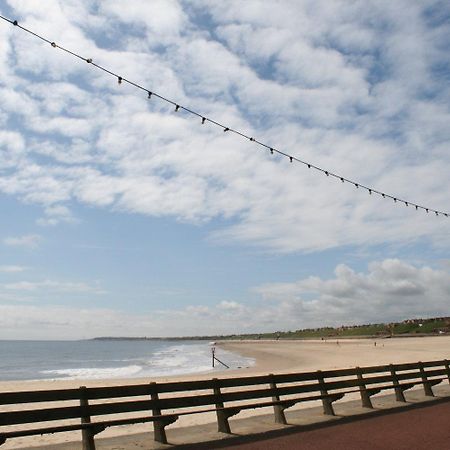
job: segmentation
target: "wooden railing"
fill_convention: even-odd
[[[433,396],[433,386],[445,380],[450,381],[449,360],[434,361],[296,373],[191,381],[154,383],[122,386],[13,392],[0,392],[0,446],[8,439],[23,436],[81,430],[84,450],[95,450],[94,436],[108,427],[135,423],[154,422],[154,440],[167,444],[165,427],[184,415],[215,412],[219,432],[231,433],[228,419],[244,410],[273,406],[275,422],[287,424],[284,411],[298,403],[318,400],[322,402],[324,414],[334,415],[333,402],[351,393],[359,393],[363,407],[372,408],[371,397],[380,392],[391,389],[395,391],[396,401],[405,402],[404,391],[420,384],[426,396]],[[52,401],[51,407],[45,404]]]

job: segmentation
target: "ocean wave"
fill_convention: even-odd
[[[177,345],[155,352],[151,359],[148,359],[145,363],[144,371],[148,374],[155,375],[162,375],[201,372],[211,370],[211,366],[206,363],[209,359],[209,349],[199,345]]]
[[[2,359],[8,363],[0,366],[0,379],[18,379],[22,380],[51,379],[97,379],[157,377],[199,373],[213,373],[225,368],[219,364],[212,368],[211,359],[211,346],[202,342],[188,342],[184,343],[171,341],[145,342],[102,342],[101,349],[94,340],[82,342],[67,342],[59,343],[57,348],[51,343],[47,346],[39,343],[35,346],[24,346],[20,343],[12,345],[8,354]],[[218,347],[216,353],[217,357],[233,369],[249,366],[253,364],[252,360],[225,350]]]
[[[138,365],[132,365],[128,366],[122,367],[98,368],[76,368],[64,369],[46,370],[39,373],[50,376],[52,375],[59,378],[72,379],[93,379],[116,378],[120,378],[135,377],[142,371],[142,367]]]

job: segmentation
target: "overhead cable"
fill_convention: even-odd
[[[270,151],[272,155],[275,153],[288,159],[291,163],[296,162],[302,164],[308,168],[322,173],[328,177],[332,177],[344,183],[348,183],[367,191],[370,195],[375,194],[399,204],[403,204],[407,207],[423,210],[427,213],[433,213],[437,216],[441,216],[449,217],[450,213],[414,203],[365,185],[318,166],[278,149],[240,131],[231,127],[218,122],[198,112],[180,104],[137,83],[122,76],[94,62],[92,58],[87,58],[54,42],[27,28],[19,24],[17,20],[11,20],[1,15],[0,18],[20,29],[60,50],[80,59],[115,78],[119,84],[128,84],[147,93],[148,100],[155,97],[173,106],[175,112],[182,110],[201,119],[201,124],[210,123],[220,128],[225,132],[233,133],[245,139]]]

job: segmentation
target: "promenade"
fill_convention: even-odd
[[[314,430],[298,432],[280,437],[241,444],[223,445],[216,445],[208,448],[218,448],[242,450],[338,450],[448,450],[450,446],[450,402],[447,402],[422,408],[399,412],[387,415],[363,419],[349,423],[333,425]]]
[[[96,439],[96,450],[161,450],[165,449],[190,450],[234,449],[241,450],[289,450],[293,449],[304,450],[448,450],[450,446],[450,384],[434,387],[436,397],[426,397],[420,388],[407,392],[407,404],[397,402],[394,395],[378,395],[373,398],[374,409],[362,408],[359,400],[337,402],[335,406],[336,416],[324,416],[322,406],[313,407],[285,412],[289,425],[285,426],[274,423],[273,414],[231,419],[233,434],[229,435],[217,432],[217,423],[212,423],[181,428],[174,427],[170,432],[169,445],[153,442],[150,424],[148,432],[124,436]],[[39,450],[81,450],[81,442],[68,442],[55,445],[39,446]]]

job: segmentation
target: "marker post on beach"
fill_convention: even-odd
[[[212,362],[212,366],[214,369],[215,365],[215,348],[216,342],[210,342],[209,345],[211,346]]]
[[[212,361],[212,366],[214,369],[215,365],[215,361],[219,362],[221,364],[228,369],[230,368],[229,366],[217,358],[215,356],[215,342],[211,342],[210,345],[211,345]]]

